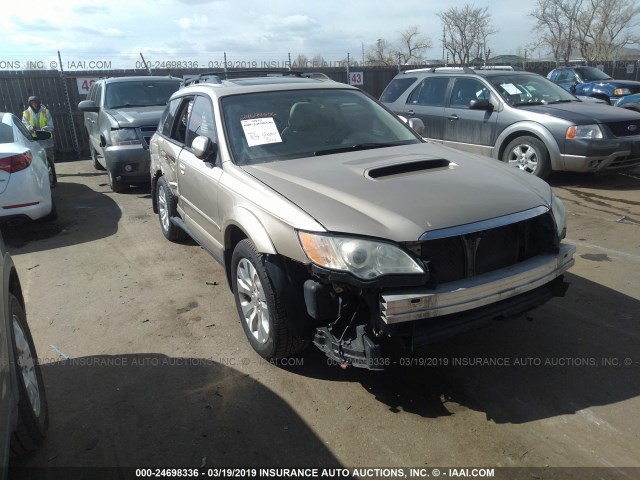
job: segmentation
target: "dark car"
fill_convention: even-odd
[[[149,141],[156,129],[161,115],[168,99],[180,87],[181,79],[161,76],[102,78],[91,87],[87,99],[78,104],[79,110],[84,112],[84,123],[89,139],[89,147],[94,166],[98,170],[107,170],[110,186],[114,192],[121,192],[131,184],[148,182],[149,162]]]
[[[0,272],[2,279],[0,286],[0,479],[4,479],[10,455],[22,454],[33,450],[44,438],[48,425],[48,415],[47,402],[43,380],[34,344],[27,321],[24,299],[16,269],[0,235]]]
[[[627,168],[640,164],[640,114],[592,102],[584,102],[540,75],[522,71],[506,71],[459,69],[412,69],[398,74],[383,92],[380,100],[396,113],[405,117],[421,119],[425,126],[424,137],[451,147],[495,158],[543,178],[553,170],[564,171],[589,172]]]
[[[577,95],[601,99],[612,105],[619,99],[627,95],[636,93],[640,93],[640,82],[628,80],[616,80],[606,74],[598,68],[586,66],[580,66],[576,67],[559,67],[551,71],[547,76],[548,79],[559,85],[566,90]]]
[[[635,111],[640,113],[640,93],[634,94],[623,97],[616,101],[615,106]]]

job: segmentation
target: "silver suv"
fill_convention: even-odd
[[[178,240],[186,232],[224,266],[244,331],[253,348],[267,360],[297,354],[312,342],[337,363],[379,370],[390,363],[383,350],[390,336],[409,346],[425,344],[483,325],[491,318],[515,316],[565,291],[562,273],[573,264],[574,246],[564,243],[566,210],[544,181],[497,162],[425,142],[416,132],[372,98],[352,86],[291,75],[223,80],[213,76],[196,79],[172,96],[150,145],[153,210],[158,213],[161,230],[168,240]]]
[[[161,76],[147,76],[143,77],[124,77],[100,79],[93,85],[88,93],[88,98],[78,104],[78,109],[84,113],[84,124],[89,140],[89,147],[94,166],[98,170],[107,170],[110,188],[115,192],[122,192],[131,184],[148,182],[149,157],[148,142],[157,128],[158,122],[168,99],[180,87],[181,79]]]
[[[529,72],[461,69],[412,69],[399,73],[385,89],[379,99],[393,111],[408,118],[420,118],[425,125],[425,137],[455,148],[496,158],[542,178],[547,177],[552,170],[584,172],[594,172],[634,167],[640,163],[640,114],[590,102],[583,102],[557,85],[541,76]]]

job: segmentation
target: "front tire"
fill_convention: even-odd
[[[121,193],[127,188],[126,184],[116,179],[111,170],[109,170],[108,173],[109,186],[114,193]]]
[[[98,155],[97,152],[94,147],[90,144],[89,149],[90,147],[91,160],[92,158],[94,168],[99,171],[103,171],[106,169],[99,163],[98,159]]]
[[[268,360],[280,359],[291,356],[302,351],[308,344],[305,338],[291,335],[287,326],[287,312],[284,302],[283,294],[284,286],[277,286],[266,267],[268,260],[265,256],[258,252],[251,241],[244,239],[237,244],[232,255],[231,266],[233,291],[239,316],[245,333],[252,347],[259,355]]]
[[[19,455],[32,451],[42,442],[45,437],[49,422],[48,407],[41,371],[32,337],[26,319],[25,311],[19,301],[13,294],[9,294],[9,306],[11,317],[11,338],[19,397],[18,404],[18,420],[16,428],[11,437],[10,447],[12,455]]]
[[[185,232],[171,222],[171,217],[177,216],[177,200],[171,191],[164,177],[159,177],[156,188],[158,216],[162,233],[168,241],[176,241],[185,238]]]
[[[504,151],[502,160],[512,166],[516,167],[525,172],[533,174],[543,179],[547,178],[551,171],[550,157],[548,151],[543,142],[534,137],[528,136],[523,136],[515,139],[508,144]]]

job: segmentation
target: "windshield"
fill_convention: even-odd
[[[419,137],[394,115],[360,91],[331,89],[272,91],[224,97],[221,103],[225,128],[231,152],[236,163],[242,165],[296,158],[325,155],[333,153],[414,143],[421,143]]]
[[[148,106],[165,105],[172,94],[180,88],[181,81],[177,80],[173,81],[165,80],[142,80],[138,81],[130,81],[113,83],[107,85],[105,104],[105,108],[117,108],[139,106]]]
[[[529,105],[537,105],[579,101],[577,98],[559,86],[548,80],[538,75],[533,74],[529,75],[512,75],[507,74],[502,75],[487,77],[507,103],[515,107]]]
[[[605,80],[609,80],[612,78],[599,69],[594,67],[581,67],[576,69],[576,71],[583,81],[589,82],[590,81]]]

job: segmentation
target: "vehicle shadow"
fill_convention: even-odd
[[[33,478],[31,468],[47,467],[45,473],[56,479],[56,468],[67,467],[203,468],[220,467],[265,468],[271,467],[342,468],[339,462],[292,408],[275,393],[249,376],[212,360],[196,358],[177,358],[151,353],[83,357],[50,363],[40,358],[47,393],[51,418],[49,434],[43,445],[31,455],[11,460],[10,479]],[[74,478],[96,478],[98,471],[83,470],[87,476]],[[111,471],[111,475],[103,478],[120,478],[118,472]]]
[[[597,174],[566,172],[553,172],[551,176],[547,179],[548,183],[554,187],[569,188],[573,187],[578,188],[584,188],[609,191],[614,190],[640,190],[640,168],[619,172],[612,172],[604,174]]]
[[[58,214],[58,220],[30,222],[15,226],[2,226],[2,233],[8,249],[12,255],[63,247],[92,241],[112,235],[117,232],[121,211],[117,203],[110,196],[97,192],[89,187],[81,184],[60,181],[52,193]]]
[[[391,354],[391,367],[383,372],[373,372],[357,369],[343,371],[336,367],[328,367],[323,355],[318,352],[310,352],[303,366],[290,370],[294,373],[327,379],[358,382],[378,400],[388,406],[390,411],[404,411],[431,418],[449,415],[457,404],[485,413],[488,419],[500,424],[505,423],[519,424],[577,412],[590,407],[612,404],[637,397],[640,393],[640,354],[637,347],[640,339],[640,301],[578,276],[565,274],[571,286],[565,298],[555,299],[522,318],[493,323],[486,329],[436,344],[420,352],[396,351]]]

